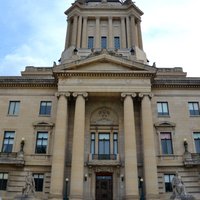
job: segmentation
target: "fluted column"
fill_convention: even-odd
[[[83,17],[83,23],[82,38],[82,48],[87,48],[87,17]]]
[[[113,28],[112,17],[109,17],[108,21],[109,23],[109,35],[108,33],[109,39],[109,46],[107,47],[112,48],[114,48],[113,41]]]
[[[65,48],[66,50],[70,45],[70,34],[71,26],[71,22],[69,18],[67,21],[67,30],[66,35]]]
[[[72,149],[72,156],[71,175],[70,200],[78,200],[83,199],[83,187],[84,167],[84,145],[85,125],[85,98],[89,94],[85,93],[73,93],[73,96],[76,97],[75,111],[74,122],[73,142]]]
[[[136,40],[137,42],[136,33],[136,27],[135,22],[135,18],[132,14],[131,19],[131,45],[133,48],[136,44],[137,47],[137,43]]]
[[[78,23],[77,25],[78,21],[78,16],[75,15],[73,20],[73,24],[72,37],[72,45],[75,46],[76,46],[77,38],[77,31]]]
[[[139,48],[143,50],[143,45],[142,38],[141,25],[141,21],[139,20],[138,19],[137,24],[138,38],[138,44]]]
[[[95,41],[95,48],[100,48],[100,18],[98,17],[96,17],[96,31],[95,38],[96,36]]]
[[[125,17],[121,17],[121,40],[122,48],[126,48],[126,34],[125,21]]]
[[[77,41],[77,48],[80,48],[81,46],[81,38],[82,24],[82,16],[79,16],[78,27]]]
[[[125,199],[130,200],[138,199],[139,194],[138,191],[138,175],[137,162],[136,141],[135,125],[134,110],[133,99],[131,99],[137,95],[135,93],[131,94],[127,93],[122,93],[121,95],[124,99],[124,130],[125,150],[125,187],[126,185],[125,194]]]
[[[126,26],[127,40],[127,45],[129,49],[131,46],[130,32],[130,21],[128,15],[126,18]]]
[[[144,167],[144,181],[146,193],[146,199],[148,200],[157,199],[158,197],[158,187],[157,172],[157,168],[156,155],[155,148],[154,135],[153,126],[152,111],[150,97],[151,99],[151,94],[142,94],[142,93],[138,95],[142,98],[141,106],[142,120],[142,133],[143,139]]]
[[[67,137],[68,117],[68,103],[67,98],[71,95],[68,93],[57,93],[56,96],[58,97],[57,112],[56,121],[55,132],[53,149],[52,166],[51,173],[51,177],[50,194],[52,198],[57,200],[57,199],[61,200],[63,196],[63,185],[64,181],[65,155],[67,141]]]

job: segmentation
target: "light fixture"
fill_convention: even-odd
[[[87,181],[88,175],[86,173],[84,176],[84,180]]]
[[[69,182],[69,179],[67,178],[64,180],[67,182]]]
[[[186,138],[184,138],[184,142],[183,142],[185,150],[185,152],[188,152],[188,143]]]
[[[122,173],[120,176],[122,183],[124,180],[124,175]]]
[[[23,152],[24,151],[25,139],[26,138],[22,137],[20,145],[20,152]]]

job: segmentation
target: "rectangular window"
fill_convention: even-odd
[[[99,140],[98,144],[99,142],[98,146],[99,150],[98,152],[99,156],[99,159],[103,160],[110,159],[110,134],[108,133],[99,133]]]
[[[4,173],[0,172],[0,190],[6,190],[7,187],[8,173]]]
[[[200,132],[194,132],[193,135],[194,141],[195,143],[196,153],[200,153]]]
[[[35,191],[38,192],[42,192],[43,190],[44,176],[44,174],[33,174],[34,179],[35,183]]]
[[[107,47],[107,37],[103,36],[101,38],[101,47],[102,49],[106,49]]]
[[[89,36],[88,39],[88,49],[90,49],[94,48],[94,37],[93,36]]]
[[[162,132],[161,134],[160,132],[161,144],[162,150],[162,154],[168,155],[169,154],[173,154],[173,150],[172,143],[171,133],[169,132]]]
[[[118,153],[118,133],[116,132],[114,132],[113,137],[113,154],[117,155]]]
[[[120,37],[114,37],[114,43],[115,49],[120,49]]]
[[[8,115],[18,115],[19,113],[19,111],[20,101],[10,101],[9,104]]]
[[[2,152],[7,153],[11,153],[13,148],[14,140],[15,132],[13,131],[5,131],[4,136],[3,144],[2,148]]]
[[[173,174],[166,174],[164,175],[165,185],[165,192],[172,192],[173,188],[172,190],[172,180],[175,175]]]
[[[52,102],[50,101],[41,101],[40,106],[40,110],[39,114],[42,115],[51,115],[51,110]]]
[[[168,103],[166,102],[157,102],[157,107],[158,115],[161,116],[168,116],[169,114]]]
[[[199,103],[197,102],[190,102],[188,103],[190,115],[193,116],[199,116],[200,114]]]
[[[36,144],[36,148],[35,153],[41,154],[45,154],[47,153],[48,137],[48,132],[38,132],[37,135]]]
[[[91,154],[95,154],[95,134],[93,131],[91,134],[91,143],[90,150]]]

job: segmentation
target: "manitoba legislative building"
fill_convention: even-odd
[[[122,1],[116,0],[76,0],[65,12],[67,19],[67,28],[64,49],[59,60],[49,67],[40,67],[28,66],[21,72],[21,76],[0,76],[0,198],[4,200],[27,199],[48,200],[158,200],[183,199],[175,196],[180,194],[188,199],[200,200],[200,78],[188,78],[181,67],[167,68],[160,68],[155,65],[150,66],[143,48],[141,25],[141,17],[144,13],[130,0]],[[176,176],[180,179],[180,184],[173,183]]]

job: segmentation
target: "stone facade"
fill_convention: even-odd
[[[60,200],[67,197],[71,200],[101,200],[138,200],[169,199],[172,194],[171,181],[176,173],[181,177],[188,193],[200,200],[200,122],[200,78],[188,78],[181,68],[160,68],[148,65],[145,53],[143,49],[140,24],[142,12],[134,3],[128,0],[121,2],[116,0],[108,1],[76,0],[65,13],[68,17],[68,25],[65,48],[63,52],[59,63],[47,68],[43,67],[27,67],[20,77],[0,77],[0,174],[0,195],[2,199],[9,200],[19,197],[25,184],[25,177],[31,172],[34,178],[36,190],[34,195],[34,199],[45,199]]]

